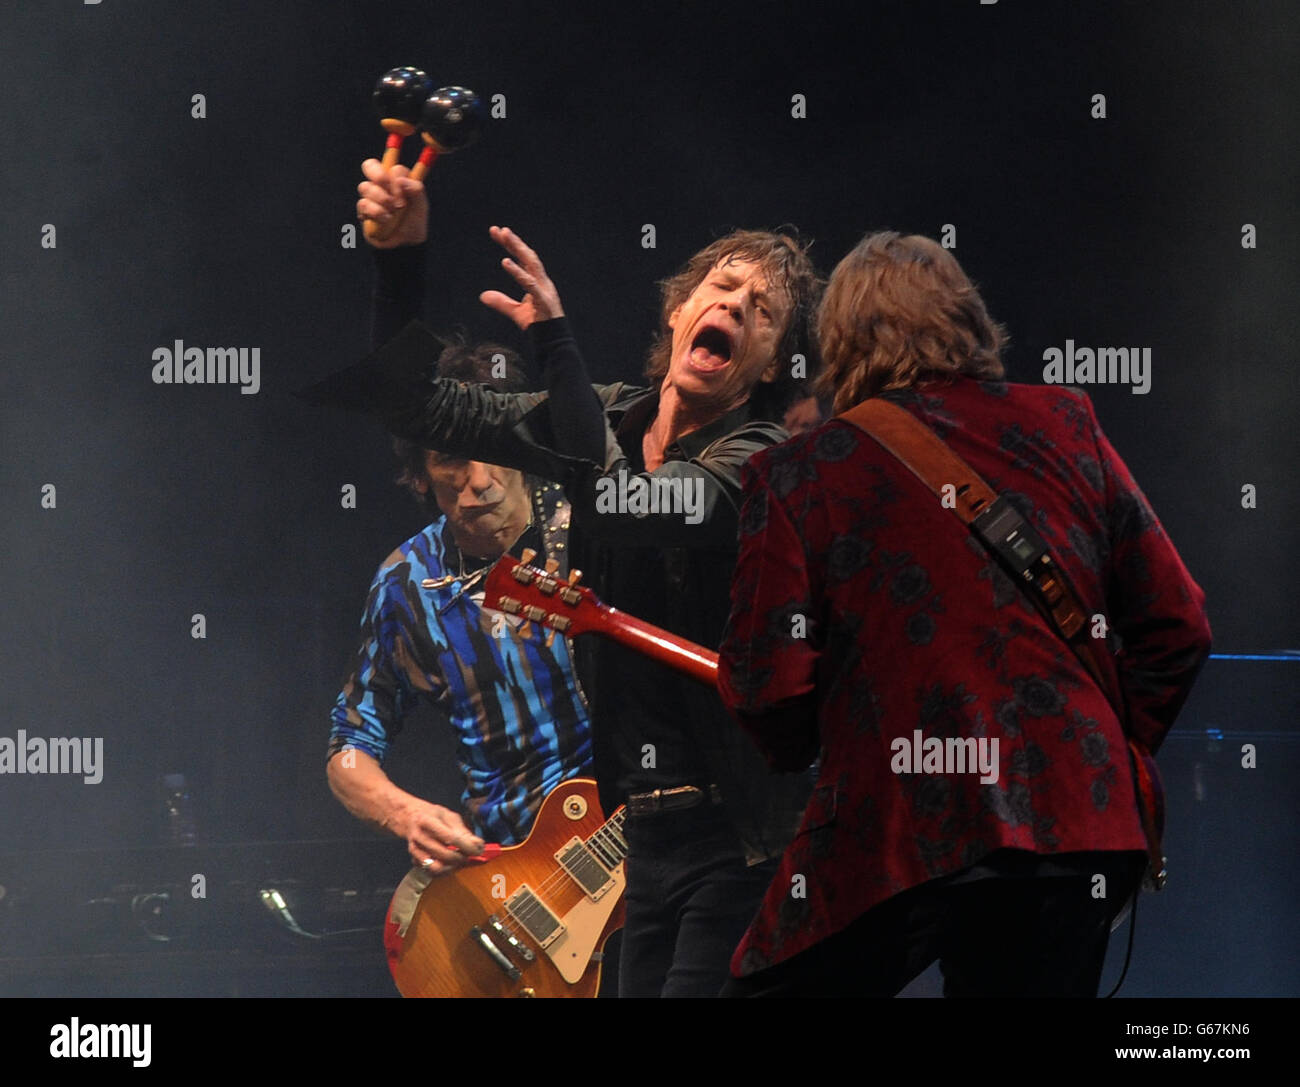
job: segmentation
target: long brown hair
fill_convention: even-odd
[[[981,297],[952,254],[927,237],[878,231],[865,237],[834,269],[817,316],[823,366],[815,391],[833,401],[833,412],[840,413],[869,397],[888,390],[906,388],[931,378],[955,374],[998,380],[1005,375],[999,354],[1008,340],[1004,329],[990,318]]]

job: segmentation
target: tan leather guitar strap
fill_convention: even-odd
[[[870,398],[837,417],[860,428],[920,479],[967,527],[990,510],[998,496],[969,464],[954,453],[930,428],[905,409],[879,398]],[[1042,614],[1075,653],[1124,723],[1127,715],[1105,681],[1096,639],[1089,637],[1087,616],[1064,573],[1048,551],[1034,567],[1016,580]],[[1128,737],[1143,829],[1148,842],[1151,884],[1157,888],[1164,886],[1165,864],[1155,812],[1159,804],[1157,770],[1150,756],[1134,738]],[[971,532],[984,545],[983,534]]]

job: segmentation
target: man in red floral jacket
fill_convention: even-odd
[[[1006,384],[999,356],[1004,337],[952,255],[927,238],[869,235],[834,271],[819,317],[825,368],[820,387],[840,414],[869,396],[884,396],[926,423],[1037,529],[1072,582],[1094,629],[1109,642],[1105,680],[1128,713],[1123,723],[1074,653],[961,521],[895,458],[856,426],[836,419],[748,461],[731,618],[719,661],[722,697],[777,770],[805,768],[821,753],[820,775],[801,827],[732,961],[731,995],[893,994],[938,958],[948,995],[1096,995],[1112,920],[1141,879],[1146,847],[1127,749],[1129,735],[1154,752],[1167,734],[1210,647],[1204,599],[1082,393],[1066,387]]]

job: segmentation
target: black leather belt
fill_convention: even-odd
[[[720,792],[716,785],[711,785],[706,789],[690,786],[682,786],[655,790],[651,792],[629,795],[626,804],[627,814],[635,816],[690,809],[706,802],[716,805],[722,803]]]

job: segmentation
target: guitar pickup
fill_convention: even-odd
[[[505,903],[506,911],[543,950],[565,932],[565,926],[527,884],[523,884]]]
[[[597,901],[608,891],[613,888],[615,884],[610,872],[581,838],[575,837],[560,850],[554,854],[555,858],[569,875],[592,901]]]

